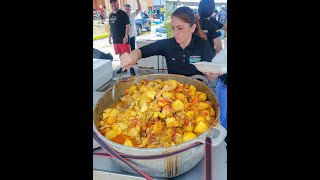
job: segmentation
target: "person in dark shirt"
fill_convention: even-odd
[[[124,11],[119,9],[119,3],[115,0],[110,0],[110,6],[112,10],[112,11],[109,16],[110,33],[109,34],[109,43],[112,44],[113,42],[114,50],[116,55],[119,54],[121,58],[121,56],[125,53],[130,53],[129,36],[130,25],[128,16]],[[119,72],[118,70],[117,73],[121,73],[121,68]]]
[[[214,57],[212,49],[210,45],[206,39],[206,35],[201,29],[199,21],[195,16],[192,9],[184,6],[177,9],[172,13],[171,18],[172,28],[174,36],[173,38],[166,39],[157,41],[137,49],[131,52],[131,54],[127,53],[123,54],[120,59],[122,68],[127,69],[131,67],[136,64],[139,59],[148,57],[156,55],[161,55],[165,57],[169,74],[178,74],[187,76],[198,75],[203,75],[203,73],[197,70],[195,66],[192,63],[203,61],[211,62],[212,58]]]
[[[219,30],[217,26],[212,22],[209,20],[213,13],[214,13],[215,3],[213,0],[201,0],[199,4],[198,10],[200,18],[200,22],[202,30],[206,33],[208,42],[209,42],[213,50],[214,54],[214,55],[218,53],[222,50],[222,46],[220,38],[221,35]]]
[[[223,24],[219,22],[218,22],[215,16],[211,16],[209,19],[209,21],[210,21],[215,24],[218,28],[218,29],[222,29],[223,28]]]
[[[222,126],[227,129],[227,74],[209,73],[205,73],[205,75],[208,79],[214,86],[213,90],[215,93],[217,97],[220,107],[220,121]],[[213,18],[209,19],[212,15],[214,13],[215,3],[213,0],[201,0],[199,4],[199,8],[198,9],[200,17],[200,21],[202,21],[204,25],[203,29],[208,29],[208,37],[210,37],[210,33],[214,40],[214,45],[220,44],[219,45],[219,51],[216,51],[217,55],[221,49],[222,51],[222,47],[220,38],[221,34],[219,33],[214,33],[215,30],[223,28],[223,26],[218,27],[214,24],[221,24]],[[210,30],[211,27],[211,32]]]
[[[209,21],[213,22],[218,28],[220,31],[221,29],[225,32],[227,32],[227,22],[226,20],[225,24],[220,23],[217,19],[218,19],[217,15],[218,13],[217,9],[216,11],[215,9],[213,14],[209,19]]]

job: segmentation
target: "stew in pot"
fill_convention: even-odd
[[[99,130],[105,137],[112,141],[123,145],[144,148],[156,148],[177,145],[195,138],[207,130],[215,122],[215,113],[211,102],[207,101],[207,96],[204,92],[199,92],[194,86],[180,83],[175,80],[163,81],[160,79],[149,81],[143,80],[125,90],[124,95],[119,99],[122,99],[111,107],[104,110],[100,121]]]

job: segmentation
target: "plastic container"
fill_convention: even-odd
[[[99,59],[93,59],[93,90],[95,91],[97,90],[105,84],[112,79],[113,71],[112,65],[112,61],[111,60]]]

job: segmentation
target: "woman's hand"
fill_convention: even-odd
[[[220,73],[203,73],[206,78],[210,81],[214,81],[218,76],[223,75]]]
[[[121,67],[123,70],[126,70],[130,68],[136,64],[137,62],[137,60],[135,60],[134,56],[126,52],[120,57],[120,61]]]

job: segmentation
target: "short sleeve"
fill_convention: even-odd
[[[124,21],[124,25],[126,25],[130,24],[129,17],[123,10],[122,13],[123,11],[122,16]]]
[[[212,36],[213,38],[214,39],[221,36],[220,29],[218,29],[218,27],[213,23],[211,23],[212,27],[212,30],[211,30],[213,34]]]

